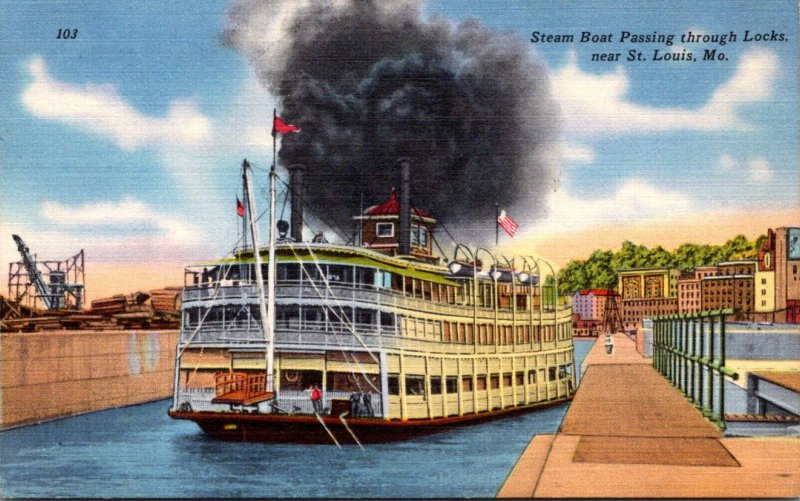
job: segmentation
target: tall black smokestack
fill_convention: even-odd
[[[303,210],[304,180],[305,166],[301,164],[293,164],[288,169],[290,173],[291,205],[291,238],[296,242],[302,242],[303,234]]]
[[[439,16],[426,16],[424,0],[338,0],[332,3],[309,0],[232,0],[225,40],[243,52],[265,88],[277,98],[282,117],[303,128],[301,133],[282,136],[279,154],[281,165],[305,164],[314,185],[305,195],[306,206],[325,211],[326,221],[348,228],[352,214],[358,214],[362,201],[377,204],[398,179],[394,165],[398,156],[413,155],[415,176],[409,181],[416,202],[438,216],[457,237],[487,244],[494,232],[474,222],[483,214],[493,214],[496,202],[528,224],[542,217],[548,197],[558,182],[556,168],[559,127],[558,108],[550,95],[547,69],[534,55],[529,43],[515,35],[495,33],[474,19],[457,24]]]
[[[411,255],[411,217],[410,190],[410,159],[407,157],[400,157],[397,162],[400,169],[400,174],[401,180],[400,184],[399,205],[399,222],[398,255]]]

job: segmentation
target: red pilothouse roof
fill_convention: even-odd
[[[367,209],[363,214],[369,216],[388,215],[395,215],[399,214],[399,203],[396,196],[395,190],[393,188],[389,200],[382,204],[373,206]],[[413,208],[414,213],[418,216],[423,217],[430,218],[434,217],[429,213],[421,209]]]

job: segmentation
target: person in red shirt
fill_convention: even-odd
[[[311,388],[311,392],[310,397],[314,411],[317,415],[322,413],[322,405],[323,393],[318,385],[314,384]]]

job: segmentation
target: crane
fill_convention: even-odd
[[[83,281],[83,251],[65,261],[38,261],[31,253],[29,248],[18,234],[12,235],[23,261],[16,263],[11,263],[9,273],[9,292],[13,298],[12,289],[16,291],[16,300],[18,301],[27,294],[28,287],[32,284],[36,292],[36,298],[41,299],[43,305],[46,310],[57,310],[73,308],[82,309],[84,288]],[[72,277],[77,283],[67,283],[68,277]]]
[[[52,294],[49,286],[45,282],[41,272],[37,269],[35,261],[32,256],[29,249],[20,236],[14,234],[12,237],[16,243],[18,250],[22,256],[23,264],[28,274],[30,282],[34,285],[44,305],[48,310],[57,308],[56,304],[58,301]]]

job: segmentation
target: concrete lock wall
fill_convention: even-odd
[[[154,331],[66,331],[31,333],[3,333],[0,337],[0,411],[2,429],[88,412],[150,401],[168,397],[172,391],[175,349],[178,338],[178,330]]]

